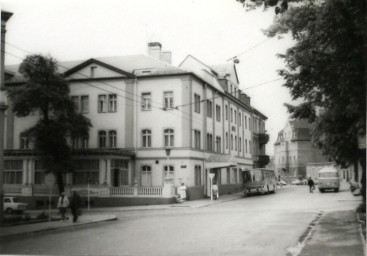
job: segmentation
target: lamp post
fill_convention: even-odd
[[[5,75],[4,69],[5,63],[4,65],[5,57],[5,43],[6,23],[10,18],[13,14],[5,11],[1,11],[1,69],[0,76],[1,74],[0,93],[0,225],[4,224],[3,223],[3,203],[4,191],[3,187],[4,167],[4,128],[5,112],[7,108],[6,102],[6,98],[4,85],[5,81],[4,77]]]

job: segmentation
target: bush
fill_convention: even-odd
[[[45,219],[49,218],[48,217],[48,215],[44,212],[42,212],[38,215],[37,215],[36,219],[40,220]]]
[[[357,211],[359,213],[366,213],[366,203],[361,203],[357,208],[356,212]]]

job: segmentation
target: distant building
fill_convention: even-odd
[[[70,96],[75,103],[76,109],[90,119],[93,125],[87,138],[69,138],[69,142],[72,147],[76,169],[64,176],[67,191],[72,187],[85,196],[88,183],[94,205],[154,204],[170,202],[178,186],[184,182],[188,189],[187,193],[190,200],[201,198],[210,195],[210,174],[214,174],[214,180],[219,186],[221,193],[231,193],[241,190],[241,168],[263,167],[269,162],[264,149],[269,137],[265,133],[265,122],[267,117],[251,106],[249,97],[240,90],[235,64],[209,66],[190,55],[177,67],[170,65],[171,53],[162,51],[160,42],[149,43],[149,56],[137,55],[86,59],[86,60],[59,63],[59,69],[70,83]],[[34,125],[39,117],[37,113],[24,118],[15,117],[10,108],[7,112],[5,164],[5,193],[34,199],[39,201],[46,200],[49,189],[44,183],[45,167],[40,160],[31,143],[21,132]],[[6,88],[23,85],[25,80],[18,72],[18,66],[7,66]],[[53,189],[54,196],[58,193],[56,185]]]
[[[322,154],[321,151],[313,147],[311,140],[311,125],[305,120],[294,119],[296,120],[288,120],[283,130],[278,133],[278,138],[274,145],[274,162],[277,173],[277,175],[286,180],[289,181],[296,178],[306,178],[306,167],[308,163],[312,163],[329,162]]]

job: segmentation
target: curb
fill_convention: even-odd
[[[58,227],[48,227],[36,230],[30,231],[26,231],[19,233],[4,235],[0,235],[0,240],[6,238],[10,238],[16,236],[22,236],[31,234],[38,233],[46,231],[55,230],[60,230],[77,227],[80,226],[84,226],[102,222],[113,221],[118,219],[117,217],[113,215],[111,218],[95,221],[88,222],[82,223],[75,223],[71,225],[64,226]]]

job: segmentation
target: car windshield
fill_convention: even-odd
[[[319,173],[319,177],[322,178],[331,178],[338,177],[338,176],[336,172],[327,172],[323,173]]]
[[[19,199],[17,198],[13,198],[13,202],[17,203],[18,201],[19,203]]]

